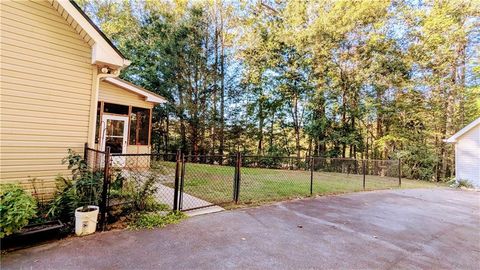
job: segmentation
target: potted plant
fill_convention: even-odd
[[[99,211],[99,207],[92,205],[87,205],[80,207],[75,210],[75,235],[80,236],[91,234],[95,232],[96,230]]]
[[[57,192],[54,201],[51,206],[48,214],[56,217],[70,224],[73,221],[75,229],[75,233],[79,236],[87,235],[95,232],[96,228],[99,211],[98,202],[99,204],[103,180],[103,173],[99,171],[93,171],[88,168],[87,163],[83,160],[81,156],[69,149],[69,155],[64,159],[64,163],[68,163],[68,167],[72,172],[72,178],[63,177],[61,176],[57,177]]]

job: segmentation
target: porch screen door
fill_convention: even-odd
[[[102,123],[102,150],[106,150],[106,147],[110,147],[110,153],[126,153],[127,151],[128,122],[128,117],[112,115],[104,115]],[[125,164],[125,157],[113,157],[112,159],[115,165],[124,166]]]

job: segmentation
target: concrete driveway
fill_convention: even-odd
[[[255,208],[222,212],[190,218],[182,223],[157,230],[133,231],[113,231],[80,238],[72,238],[8,254],[2,257],[2,269],[224,269],[228,268],[247,269],[480,269],[480,193],[443,189],[419,190],[403,190],[368,192],[293,201]]]

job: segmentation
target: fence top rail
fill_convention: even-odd
[[[294,159],[301,159],[310,158],[308,157],[304,157],[288,156],[269,156],[253,155],[242,155],[242,157],[247,158],[282,158],[287,159],[285,158]]]
[[[332,160],[355,161],[364,161],[387,162],[399,162],[399,159],[365,159],[345,158],[333,157],[311,156],[298,157],[294,156],[272,156],[250,155],[242,155],[242,158],[247,158],[270,159],[294,159],[305,160],[310,158],[324,160]],[[134,153],[130,154],[124,153],[111,153],[110,156],[126,156],[124,157],[133,156],[131,157],[138,156],[176,156],[176,153]],[[184,158],[233,158],[237,155],[234,154],[226,155],[202,155],[184,154]],[[105,154],[105,152],[98,150],[87,148],[88,150],[97,152]]]
[[[341,158],[325,157],[313,156],[311,157],[315,159],[332,160],[337,160],[354,161],[371,161],[388,162],[397,162],[400,160],[398,159],[363,159],[345,158]]]
[[[237,156],[235,154],[227,155],[199,155],[185,154],[184,157],[187,158],[193,158],[191,157],[200,158],[229,158]]]
[[[398,162],[401,160],[397,159],[364,159],[363,160],[367,161],[371,161],[386,162]]]
[[[120,157],[129,156],[174,156],[177,154],[175,153],[130,153],[132,154],[124,153],[112,153],[109,155],[114,156],[122,156]]]
[[[301,157],[291,156],[269,156],[249,155],[242,155],[243,158],[263,158],[268,159],[266,158],[277,159],[298,159],[303,160],[313,158],[313,159],[330,160],[334,160],[355,161],[373,161],[392,162],[397,162],[400,160],[396,159],[364,159],[346,158],[332,157],[312,156]]]
[[[98,153],[105,154],[105,152],[100,150],[95,149],[87,147],[86,149],[89,151],[92,151]]]

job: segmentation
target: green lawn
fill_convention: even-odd
[[[247,204],[257,204],[294,198],[310,196],[310,171],[286,170],[255,168],[243,168],[241,170],[241,181],[239,206]],[[231,203],[232,199],[234,167],[202,164],[187,163],[184,184],[184,192],[213,203],[220,204],[228,208],[237,207]],[[314,172],[313,183],[313,195],[319,195],[334,194],[359,191],[363,191],[363,176],[348,174],[328,172]],[[366,175],[366,190],[398,188],[398,178]],[[438,186],[433,183],[406,179],[402,179],[402,188],[432,188]],[[160,166],[173,167],[175,163],[162,162]]]

